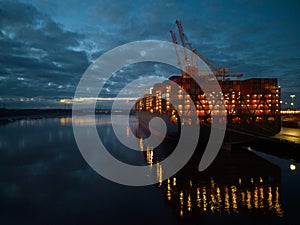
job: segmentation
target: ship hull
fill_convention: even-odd
[[[280,131],[280,127],[271,127],[259,126],[256,124],[246,124],[238,126],[234,126],[227,124],[225,135],[223,142],[223,144],[238,144],[246,142],[253,141],[262,137],[270,137],[276,135]],[[167,127],[167,136],[176,137],[180,136],[181,127],[180,122],[176,124],[171,122],[171,119],[169,115],[165,114],[152,113],[145,111],[137,111],[136,114],[139,123],[139,127],[146,133],[150,134],[149,127],[149,121],[155,117],[160,117],[165,123]],[[207,143],[210,135],[211,128],[210,124],[206,124],[202,123],[204,124],[199,124],[200,130],[199,142]],[[161,133],[157,130],[154,134],[158,135]]]

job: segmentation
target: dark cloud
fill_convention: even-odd
[[[168,30],[176,28],[173,22],[177,19],[181,20],[186,34],[198,52],[209,60],[215,67],[228,67],[234,72],[242,72],[246,78],[257,77],[278,77],[283,93],[287,96],[292,92],[299,96],[300,83],[296,81],[299,76],[300,54],[300,47],[299,43],[300,33],[297,22],[299,18],[299,3],[295,1],[252,1],[244,0],[218,1],[146,1],[81,1],[77,0],[58,2],[30,0],[20,1],[1,1],[0,26],[0,43],[2,50],[0,54],[0,96],[62,96],[72,97],[80,77],[90,63],[103,53],[119,45],[138,40],[153,39],[172,41]],[[110,86],[108,95],[117,90],[134,77],[155,72],[153,65],[149,65],[147,69],[142,66],[137,67],[131,71],[125,68],[126,74],[119,75]]]
[[[61,25],[52,21],[51,18],[43,14],[31,5],[15,2],[5,1],[1,2],[0,35],[0,43],[2,50],[0,53],[1,77],[3,77],[0,84],[0,95],[4,96],[11,95],[32,97],[40,95],[49,96],[61,95],[60,90],[70,89],[68,95],[74,91],[74,83],[79,80],[80,76],[89,63],[85,51],[80,48],[80,43],[85,40],[83,35],[73,32],[64,30]],[[57,84],[55,90],[52,91],[50,83]]]
[[[103,90],[100,94],[101,97],[115,97],[121,89],[131,82],[140,78],[150,77],[148,78],[151,79],[155,76],[163,77],[167,79],[175,74],[179,74],[180,72],[179,70],[169,65],[161,63],[153,62],[145,62],[139,63],[129,65],[114,73],[108,81],[104,86]],[[139,94],[143,93],[151,87],[146,83],[146,80],[142,80],[144,81],[139,82],[135,90],[130,90],[130,93],[126,93],[129,95],[123,97],[135,97]]]

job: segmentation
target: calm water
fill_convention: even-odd
[[[0,127],[0,224],[150,224],[299,224],[300,182],[300,164],[296,162],[279,158],[259,152],[252,153],[244,149],[235,149],[231,152],[221,152],[216,160],[208,170],[201,173],[197,172],[197,167],[201,154],[196,154],[188,165],[177,174],[169,179],[156,185],[143,187],[132,187],[116,184],[103,178],[91,169],[83,159],[75,143],[70,118],[51,118],[47,119],[17,121]],[[137,165],[148,164],[155,166],[160,166],[155,164],[162,156],[157,151],[141,143],[143,148],[148,148],[147,152],[133,152],[121,145],[114,136],[109,116],[101,116],[98,121],[99,133],[106,146],[114,156],[123,161]],[[171,148],[169,143],[164,143],[158,150],[168,152]],[[130,128],[121,123],[120,128],[127,132]],[[81,121],[83,126],[89,126],[89,120]]]

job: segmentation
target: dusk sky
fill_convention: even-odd
[[[243,73],[245,78],[259,77],[268,78],[279,78],[279,84],[282,88],[282,100],[291,102],[290,94],[295,94],[296,107],[300,107],[300,31],[299,27],[300,15],[300,2],[295,0],[235,0],[161,1],[157,0],[145,1],[99,0],[92,1],[72,0],[57,1],[35,0],[10,1],[0,0],[0,102],[2,107],[5,103],[7,107],[36,107],[57,106],[60,99],[73,97],[77,85],[82,75],[89,65],[103,53],[122,44],[134,41],[145,40],[155,40],[172,41],[168,30],[175,28],[175,20],[180,19],[186,33],[196,50],[216,67],[228,67],[233,72]],[[125,83],[138,77],[149,75],[155,75],[169,76],[174,72],[164,65],[153,63],[146,66],[129,66],[118,72],[106,87],[104,97],[113,97]]]

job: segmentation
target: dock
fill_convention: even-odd
[[[273,138],[277,140],[283,141],[287,141],[292,143],[299,144],[300,146],[300,128],[296,128],[282,127],[280,133],[279,133],[271,138]]]
[[[286,159],[291,160],[294,162],[300,162],[300,129],[298,128],[292,128],[282,127],[280,133],[279,133],[274,136],[270,138],[261,138],[256,141],[248,143],[244,143],[243,146],[246,147],[256,150],[264,152],[271,155]]]

